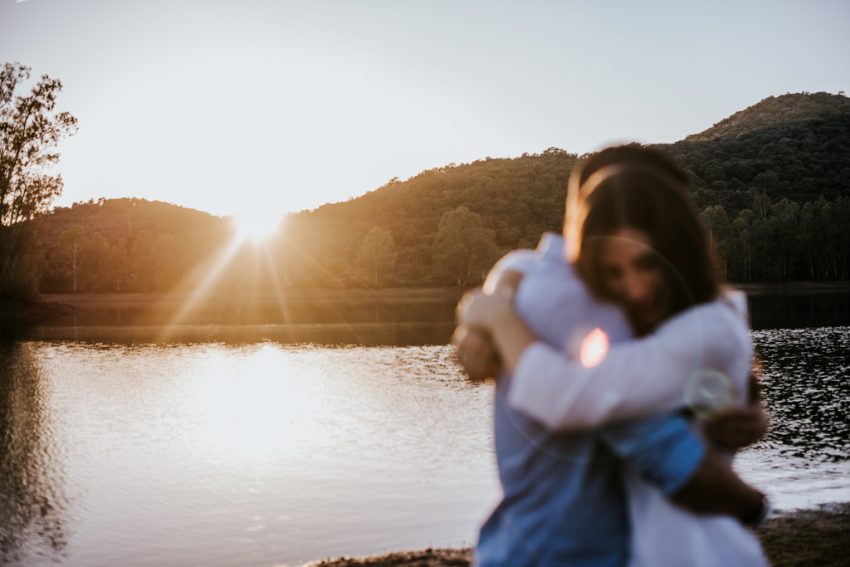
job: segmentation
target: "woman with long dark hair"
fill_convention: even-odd
[[[686,174],[660,153],[635,146],[605,150],[587,162],[571,176],[564,239],[549,234],[536,252],[511,253],[497,267],[483,290],[469,294],[460,305],[459,359],[468,369],[477,369],[489,355],[480,336],[493,340],[501,364],[496,401],[496,444],[505,497],[483,529],[477,556],[480,564],[511,564],[503,550],[530,557],[529,564],[569,563],[655,565],[760,565],[766,563],[757,540],[738,520],[755,521],[767,508],[762,494],[741,483],[728,466],[732,455],[713,450],[705,438],[705,417],[714,410],[748,406],[752,352],[744,296],[722,287],[714,269],[711,251],[689,195]],[[548,496],[523,483],[529,471],[545,468],[544,481],[556,473],[553,453],[573,475],[565,490],[581,481],[593,488],[592,479],[612,472],[597,455],[606,450],[626,463],[619,472],[628,497],[627,522],[631,535],[625,558],[618,558],[578,545],[569,550],[553,539],[559,527],[588,510],[573,509],[552,528],[550,540],[533,543],[528,526],[546,526],[545,519],[531,517],[530,498],[544,508]],[[612,536],[615,532],[603,518],[593,530],[575,529],[565,537]],[[511,534],[519,531],[525,545],[512,545]],[[587,445],[587,453],[577,452],[576,439]],[[673,502],[681,503],[702,516],[686,511]],[[591,466],[576,466],[579,456]],[[568,501],[578,509],[579,495]],[[689,434],[704,443],[696,446]]]

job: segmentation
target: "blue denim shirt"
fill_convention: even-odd
[[[479,567],[506,566],[514,567],[560,565],[619,566],[627,563],[629,531],[622,471],[625,462],[669,494],[681,487],[698,467],[705,448],[692,433],[685,418],[673,413],[600,430],[575,433],[556,433],[512,410],[506,402],[510,376],[499,376],[495,396],[495,443],[503,498],[482,527],[475,553],[475,562]],[[604,331],[612,344],[631,338],[630,327],[617,309],[594,301],[564,257],[564,240],[559,236],[547,233],[541,241],[536,254],[525,259],[524,276],[515,299],[515,309],[539,339],[559,348],[596,327]]]

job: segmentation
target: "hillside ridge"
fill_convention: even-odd
[[[835,113],[850,113],[850,99],[842,94],[834,94],[823,92],[815,93],[787,93],[783,95],[768,97],[744,109],[734,113],[701,132],[687,136],[681,141],[697,141],[736,135],[785,122],[823,118]]]

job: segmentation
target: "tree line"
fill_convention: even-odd
[[[745,208],[732,217],[721,205],[712,205],[703,209],[700,216],[716,249],[718,267],[728,280],[739,282],[806,280],[817,281],[850,279],[850,197],[843,196],[830,201],[823,197],[800,204],[785,197],[773,204],[766,194],[757,194],[751,208]]]
[[[556,148],[512,158],[489,158],[427,170],[405,181],[394,179],[360,197],[289,215],[278,233],[261,245],[249,242],[233,247],[234,230],[227,219],[170,204],[130,198],[90,201],[47,211],[61,188],[61,177],[45,175],[44,168],[58,161],[57,142],[77,128],[72,116],[54,110],[61,83],[44,76],[28,95],[13,96],[17,85],[29,76],[29,68],[8,63],[0,74],[0,298],[55,292],[144,292],[189,289],[208,282],[208,273],[215,271],[214,286],[233,294],[293,287],[410,286],[465,286],[478,284],[497,258],[511,249],[534,247],[544,231],[562,231],[565,191],[570,172],[581,156]],[[771,97],[675,144],[655,145],[680,162],[692,178],[693,196],[716,249],[720,268],[731,282],[848,279],[850,174],[850,99],[841,95],[803,93]]]
[[[374,225],[358,239],[335,240],[309,219],[293,215],[278,235],[263,244],[243,242],[217,275],[213,285],[226,292],[267,291],[290,287],[466,286],[480,283],[493,263],[505,252],[521,246],[534,247],[534,240],[499,245],[506,236],[487,224],[484,216],[462,205],[441,213],[431,240],[405,247],[388,227]],[[718,270],[731,282],[808,281],[847,280],[850,276],[850,196],[830,200],[823,197],[802,203],[783,198],[773,203],[765,193],[758,193],[749,207],[731,213],[721,205],[709,205],[701,209],[700,218],[717,253]],[[41,292],[148,292],[195,288],[211,270],[235,234],[225,220],[210,216],[200,239],[198,233],[158,234],[145,227],[128,236],[109,237],[75,222],[55,231],[54,238],[44,238],[44,225],[39,250]],[[171,205],[136,200],[136,209],[174,209],[188,216],[198,213]],[[117,202],[78,204],[77,209],[122,209]],[[543,230],[559,231],[560,221]]]

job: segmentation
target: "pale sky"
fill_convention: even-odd
[[[487,157],[515,156],[556,146],[579,154],[615,141],[671,142],[698,131],[767,96],[800,91],[850,91],[850,2],[842,1],[534,1],[392,0],[304,1],[0,0],[0,62],[18,61],[64,81],[59,107],[78,117],[80,133],[62,143],[63,205],[90,198],[132,196],[168,201],[224,215],[249,211],[294,211],[357,196],[395,177],[408,178],[424,169]]]

